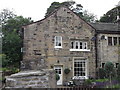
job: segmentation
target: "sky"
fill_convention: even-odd
[[[33,19],[31,20],[37,21],[44,18],[47,8],[51,5],[51,3],[55,1],[59,2],[68,1],[66,0],[0,0],[0,12],[3,9],[9,9],[15,11],[13,12],[19,16],[20,15],[22,15],[24,17],[30,17]],[[108,11],[115,7],[117,7],[115,6],[119,4],[118,3],[120,0],[74,0],[77,4],[81,4],[83,6],[83,10],[88,10],[88,12],[92,13],[97,16],[98,19],[104,14]]]

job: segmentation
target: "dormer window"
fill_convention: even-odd
[[[60,36],[55,36],[54,40],[55,38],[55,48],[62,48],[62,37]]]

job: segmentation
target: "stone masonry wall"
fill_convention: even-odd
[[[96,67],[95,60],[96,60],[95,55],[95,42],[91,39],[93,38],[95,34],[95,30],[91,26],[68,9],[64,7],[61,7],[61,8],[50,16],[45,19],[29,25],[25,27],[24,34],[24,50],[23,62],[30,61],[36,62],[36,60],[44,59],[45,61],[46,68],[54,69],[52,68],[56,65],[62,65],[63,67],[63,72],[66,67],[70,68],[71,70],[70,74],[66,75],[69,80],[74,76],[73,73],[74,68],[73,65],[74,58],[82,58],[87,61],[87,76],[95,76],[95,65]],[[71,47],[70,42],[73,40],[86,41],[88,44],[88,49],[90,49],[90,51],[82,51],[76,52],[70,51]],[[56,49],[54,46],[54,37],[57,36],[62,36],[62,48],[60,49]],[[63,80],[66,80],[66,77],[63,73]],[[35,69],[39,67],[39,65],[35,65],[37,66],[31,69]],[[58,62],[59,60],[59,64]]]
[[[119,50],[119,46],[118,45],[112,46],[114,45],[110,46],[108,44],[108,37],[120,37],[120,35],[118,34],[99,34],[98,37],[98,45],[97,43],[98,47],[97,45],[98,51],[98,57],[99,65],[100,67],[101,63],[105,63],[109,61],[114,62],[112,63],[116,63],[120,62],[119,59],[119,53],[118,55]],[[107,38],[105,39],[101,39],[101,35],[102,37],[103,35]]]
[[[53,70],[47,70],[37,71],[33,70],[35,71],[23,71],[12,75],[8,77],[6,77],[6,88],[55,88],[56,86],[55,74]]]

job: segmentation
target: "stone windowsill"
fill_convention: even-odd
[[[89,49],[70,49],[70,51],[86,51],[87,52],[91,50]]]

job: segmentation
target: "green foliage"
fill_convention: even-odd
[[[2,66],[5,67],[9,66],[14,65],[14,63],[18,62],[19,63],[22,59],[21,46],[22,48],[22,38],[21,40],[20,35],[22,35],[22,33],[20,33],[21,31],[22,26],[28,24],[32,22],[31,18],[24,18],[23,16],[19,16],[15,15],[12,11],[7,10],[3,10],[0,14],[0,19],[2,22],[2,32],[4,36],[2,39],[3,39],[2,44],[3,42],[2,47],[2,51],[3,55],[1,56],[2,58]]]
[[[112,62],[106,62],[105,64],[105,68],[106,76],[110,78],[110,77],[114,77],[115,74],[114,65]]]
[[[0,54],[0,62],[1,60],[0,64],[3,66],[5,66],[9,65],[9,59],[7,59],[5,54]]]
[[[18,32],[20,31],[22,26],[28,24],[32,22],[31,18],[25,18],[22,16],[17,16],[13,18],[11,18],[8,20],[7,21],[5,25],[4,25],[2,29],[4,30],[2,31],[7,33],[8,32],[13,32],[15,29],[17,33]]]
[[[58,81],[60,78],[59,74],[56,73],[56,80]]]
[[[67,67],[64,71],[65,74],[68,74],[70,71],[69,67],[68,69]]]
[[[9,65],[15,63],[15,62],[19,62],[21,59],[21,54],[22,56],[21,51],[21,47],[22,41],[18,34],[14,31],[9,33],[8,33],[4,36],[3,41],[3,53],[6,54],[6,59],[3,59],[3,65],[2,63],[3,67],[4,67],[8,65],[9,63]]]
[[[96,82],[103,82],[110,81],[106,78],[104,79],[98,79],[94,81]]]
[[[98,76],[100,79],[104,79],[106,75],[106,73],[104,69],[105,68],[99,68],[98,72]]]
[[[2,24],[6,24],[7,20],[11,18],[14,18],[16,16],[13,11],[12,11],[8,9],[3,9],[0,13],[0,21]]]
[[[84,83],[86,85],[91,85],[92,84],[92,80],[88,79],[86,79]]]
[[[49,16],[54,10],[55,12],[55,9],[57,9],[62,6],[66,6],[67,7],[80,17],[87,21],[88,22],[92,22],[96,20],[94,19],[96,19],[94,14],[90,13],[87,13],[89,12],[85,10],[85,11],[82,10],[83,6],[80,4],[75,4],[77,3],[74,1],[66,1],[61,3],[57,2],[53,2],[47,10],[45,17]],[[76,8],[75,6],[76,5]]]
[[[5,67],[3,68],[4,67],[0,68],[4,73],[7,72],[16,73],[20,71],[19,68],[13,67]]]
[[[101,17],[99,21],[102,22],[110,23],[114,23],[117,19],[118,12],[120,17],[120,12],[119,14],[120,10],[120,6],[117,7],[116,7],[110,10],[105,14]]]
[[[120,78],[120,63],[118,64],[117,73],[117,77]]]

